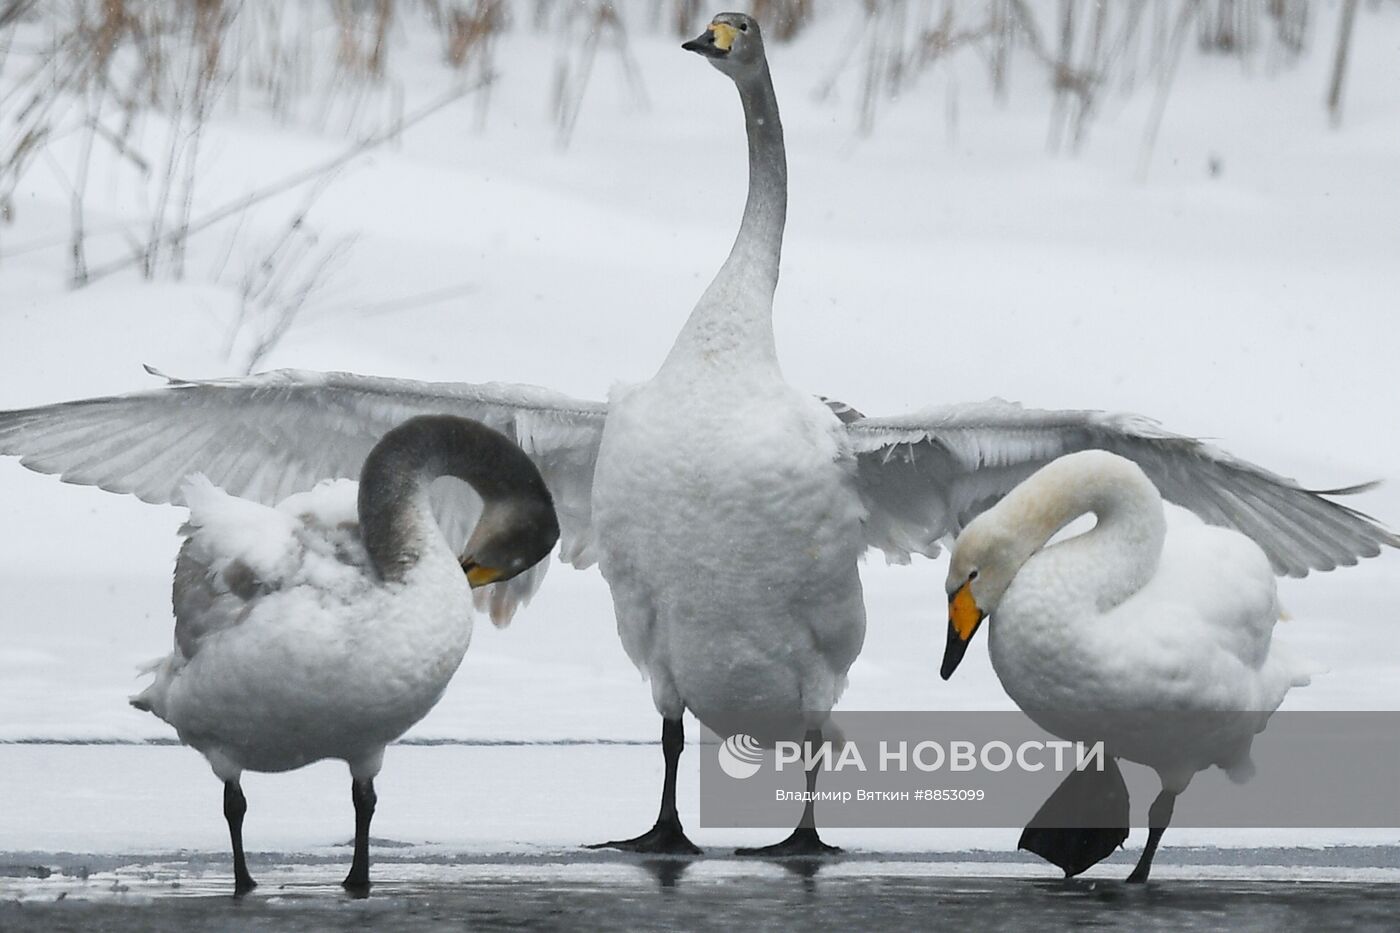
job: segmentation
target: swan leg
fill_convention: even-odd
[[[686,837],[679,818],[676,802],[676,788],[679,759],[684,747],[684,732],[682,718],[663,718],[662,747],[665,763],[665,772],[660,809],[656,824],[647,832],[635,838],[588,845],[589,849],[615,848],[626,851],[659,854],[697,855],[703,852]]]
[[[1072,771],[1032,817],[1020,836],[1018,848],[1031,852],[1060,868],[1067,878],[1080,874],[1118,849],[1128,836],[1130,814],[1127,788],[1115,759],[1108,757],[1102,772],[1090,769]]]
[[[352,780],[352,798],[355,810],[355,828],[354,851],[350,872],[343,882],[343,887],[356,897],[367,897],[370,889],[369,870],[369,831],[377,800],[372,778]]]
[[[247,807],[246,799],[237,780],[227,780],[224,784],[224,814],[228,824],[234,861],[235,889],[235,896],[242,896],[256,887],[256,883],[252,878],[247,867],[242,838],[242,826]]]
[[[817,781],[817,769],[814,764],[806,770],[807,799],[802,815],[797,826],[787,838],[778,843],[762,847],[748,847],[736,849],[734,855],[739,856],[758,856],[777,857],[828,855],[840,854],[840,847],[828,845],[821,840],[816,827],[814,811],[814,793]],[[804,737],[807,745],[819,745],[822,741],[821,729],[809,729]]]
[[[1165,830],[1169,824],[1173,813],[1176,794],[1163,788],[1149,809],[1149,836],[1139,861],[1132,872],[1126,880],[1130,883],[1143,883],[1147,881],[1155,854]]]

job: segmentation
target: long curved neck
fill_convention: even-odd
[[[1142,588],[1156,572],[1165,537],[1165,521],[1160,493],[1135,465],[1124,461],[1095,459],[1093,470],[1076,469],[1084,464],[1073,457],[1051,464],[1007,496],[1004,501],[1019,533],[1026,559],[1059,561],[1069,565],[1074,578],[1082,582],[1100,613],[1117,605]],[[1050,537],[1077,518],[1090,512],[1097,517],[1095,528],[1046,549]]]
[[[698,359],[747,367],[759,365],[778,371],[772,322],[772,300],[777,285],[787,202],[787,170],[782,128],[771,76],[766,64],[757,74],[736,80],[746,122],[749,160],[749,189],[743,219],[730,254],[690,316],[662,369]]]
[[[477,528],[486,526],[494,508],[535,491],[524,487],[534,473],[520,469],[516,459],[526,455],[494,432],[477,423],[449,416],[426,416],[409,420],[384,436],[367,457],[361,471],[358,501],[361,535],[373,566],[384,580],[400,582],[432,546],[445,547],[429,504],[428,489],[434,478],[451,474],[469,483],[481,497],[485,506]]]

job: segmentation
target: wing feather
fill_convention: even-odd
[[[270,505],[328,478],[358,478],[361,465],[378,438],[398,423],[419,414],[448,413],[474,418],[515,438],[540,466],[559,509],[563,533],[561,555],[582,567],[592,562],[589,544],[592,475],[606,409],[602,403],[578,400],[544,389],[525,385],[433,383],[335,373],[280,370],[242,378],[207,380],[176,379],[151,370],[168,382],[159,390],[63,403],[0,413],[0,455],[16,455],[27,468],[57,475],[64,481],[135,495],[148,503],[179,502],[181,482],[198,471],[231,494]],[[434,495],[437,514],[453,548],[462,547],[479,513],[479,501],[464,483]],[[545,572],[541,569],[477,592],[478,603],[501,625],[535,591]]]
[[[1328,570],[1379,554],[1382,547],[1400,547],[1400,538],[1364,514],[1331,498],[1369,489],[1369,485],[1324,491],[1312,490],[1194,438],[1171,433],[1142,416],[1086,411],[1038,411],[1000,400],[934,409],[909,416],[855,419],[845,426],[858,460],[858,479],[870,516],[866,526],[867,542],[896,560],[907,559],[909,552],[936,554],[938,539],[953,533],[1046,462],[1077,449],[1101,448],[1137,461],[1167,499],[1189,509],[1211,524],[1234,528],[1249,536],[1267,553],[1276,573],[1302,577],[1310,570]]]

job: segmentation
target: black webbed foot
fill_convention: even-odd
[[[697,855],[703,854],[701,849],[694,845],[686,836],[679,820],[658,820],[651,830],[634,838],[587,845],[585,848],[594,850],[608,848],[631,852],[648,854]]]
[[[778,843],[762,847],[748,847],[735,849],[735,856],[784,858],[787,857],[806,857],[841,854],[842,848],[823,843],[814,827],[798,827],[785,839]]]
[[[1043,804],[1021,834],[1018,848],[1030,851],[1062,869],[1067,877],[1072,877],[1088,869],[1117,850],[1127,838],[1129,822],[1129,798],[1121,772],[1114,759],[1107,757],[1103,771],[1088,769],[1071,773]]]

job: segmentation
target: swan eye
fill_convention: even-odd
[[[979,575],[979,571],[975,569],[969,573],[968,580],[971,581],[977,579]]]
[[[748,32],[748,27],[746,23],[741,23],[738,28],[744,32]]]

